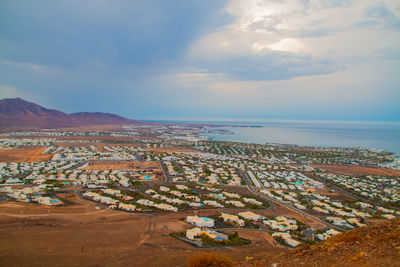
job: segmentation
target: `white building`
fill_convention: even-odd
[[[193,216],[187,216],[186,220],[187,222],[197,226],[200,227],[213,227],[214,225],[214,220],[210,218],[205,217]]]
[[[264,216],[259,215],[249,211],[245,211],[247,212],[242,212],[238,214],[241,217],[245,219],[253,221],[257,221],[264,218],[262,217]]]

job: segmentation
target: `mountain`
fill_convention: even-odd
[[[241,264],[240,266],[252,267],[259,266],[277,266],[281,267],[290,266],[382,266],[400,266],[400,219],[396,219],[373,225],[368,227],[364,227],[345,232],[314,245],[304,246],[293,250],[287,253],[283,253],[275,257],[264,259],[259,259]]]
[[[74,113],[70,114],[71,116],[80,122],[86,124],[128,124],[137,123],[137,121],[133,121],[131,120],[114,114],[97,112],[77,112],[79,113]]]
[[[126,124],[136,124],[141,122],[128,119],[114,114],[97,112],[82,112],[69,114],[56,110],[48,109],[34,103],[26,101],[20,98],[0,99],[0,128],[55,128],[64,127],[109,124],[117,125]]]

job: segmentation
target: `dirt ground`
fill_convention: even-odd
[[[42,155],[42,154],[46,149],[46,147],[22,147],[24,148],[6,149],[0,149],[0,162],[34,162],[47,161],[51,159],[53,155],[51,154]]]
[[[372,168],[366,167],[346,166],[342,166],[320,165],[310,165],[313,167],[325,170],[333,173],[347,175],[355,175],[353,176],[362,175],[372,175],[393,176],[399,176],[400,174],[400,170],[394,170],[383,168]]]
[[[108,162],[91,162],[89,166],[84,169],[89,170],[147,170],[151,169],[156,170],[160,170],[161,168],[158,161],[144,161],[136,162],[130,161],[112,162],[106,161]]]
[[[386,221],[382,223],[367,227],[362,227],[340,234],[320,243],[310,246],[303,246],[286,253],[273,257],[265,258],[260,260],[240,265],[244,267],[269,266],[276,266],[283,267],[302,266],[306,267],[313,266],[328,266],[332,267],[341,266],[345,267],[362,266],[374,267],[379,266],[400,266],[400,219]]]
[[[76,195],[71,193],[60,197],[68,198],[77,204],[71,206],[63,207],[47,207],[31,204],[12,202],[6,202],[0,203],[0,262],[6,266],[150,266],[185,266],[188,257],[204,249],[195,248],[168,235],[172,232],[185,230],[188,225],[178,219],[194,213],[193,211],[185,213],[161,213],[156,215],[130,214],[107,209],[103,210],[96,210],[94,203],[79,199]],[[250,245],[221,248],[217,250],[231,254],[236,261],[243,261],[247,256],[266,257],[278,254],[288,249],[275,246],[266,233],[246,231],[240,231],[240,235],[253,241]],[[210,210],[199,211],[200,215],[214,212]]]

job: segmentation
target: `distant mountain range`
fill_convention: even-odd
[[[128,119],[114,114],[97,112],[81,112],[69,114],[56,110],[46,108],[34,103],[26,101],[20,98],[0,99],[0,128],[55,128],[79,126],[94,125],[111,125],[134,124],[145,124],[142,122]]]

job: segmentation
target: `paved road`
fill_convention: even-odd
[[[212,229],[219,231],[217,230],[224,231],[222,230],[230,231],[234,230],[239,231],[254,231],[263,232],[267,232],[268,230],[262,223],[258,223],[264,227],[260,229],[249,228],[237,227],[230,227],[226,228],[222,227],[218,228],[218,227]]]
[[[355,200],[362,200],[368,203],[371,203],[371,200],[368,199],[357,195],[353,193],[352,192],[339,187],[335,185],[332,181],[325,179],[321,178],[310,172],[310,173],[306,174],[312,177],[311,178],[320,182],[321,182],[329,187],[333,188],[334,190],[339,192],[348,197]]]
[[[279,205],[286,207],[286,208],[303,216],[318,222],[324,225],[328,228],[332,228],[341,231],[345,231],[346,229],[334,225],[324,221],[320,219],[294,207],[288,204],[279,201],[275,199],[271,198],[264,194],[256,190],[251,183],[250,179],[245,172],[241,172],[241,176],[242,175],[249,190],[253,193],[264,199]]]
[[[304,230],[302,233],[306,238],[310,240],[314,240],[314,237],[315,231],[311,230]]]
[[[163,160],[160,160],[159,163],[163,172],[165,179],[164,181],[160,183],[160,185],[172,182],[172,180],[163,162]]]
[[[260,227],[260,230],[264,231],[268,231],[267,227],[262,223],[260,222],[255,223]]]
[[[274,209],[276,205],[275,202],[273,202],[269,201],[268,204],[269,202],[269,207],[265,208],[268,209]],[[257,192],[252,191],[248,185],[247,185],[243,187],[247,187],[247,191],[248,190],[252,193],[257,194],[255,195],[260,196],[260,192],[256,191]],[[262,196],[261,197],[265,199],[265,197],[263,197],[264,195]],[[251,183],[250,179],[249,182],[250,183]]]
[[[321,178],[311,173],[306,174],[311,177],[311,178],[323,183],[328,187],[333,188],[334,190],[339,192],[345,196],[354,200],[356,200],[363,201],[363,202],[371,204],[373,206],[377,205],[376,204],[373,200],[360,196],[357,195],[353,193],[352,192],[337,186],[331,181],[327,179]],[[376,211],[370,208],[368,208],[364,209],[369,212],[373,213]]]
[[[67,170],[74,170],[82,166],[88,162],[89,161],[84,160],[86,161],[83,161],[66,169]]]

